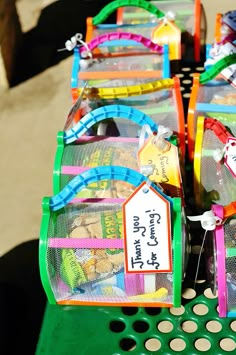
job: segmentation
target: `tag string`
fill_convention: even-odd
[[[83,55],[90,57],[92,60],[92,53],[90,49],[89,48],[88,44],[84,41],[82,39],[83,35],[80,33],[76,33],[75,35],[70,38],[70,40],[67,40],[65,43],[65,48],[59,49],[56,51],[62,51],[66,50],[71,51],[77,46],[84,46],[87,50]]]
[[[157,134],[153,139],[152,143],[156,145],[158,149],[159,149],[163,152],[168,151],[170,148],[170,143],[167,141],[165,140],[171,137],[173,133],[173,131],[166,127],[161,125],[159,125]]]
[[[202,252],[204,245],[206,237],[208,230],[205,230],[205,231],[202,242],[201,247],[199,253],[197,265],[195,276],[194,281],[194,291],[196,286],[198,274],[200,265],[200,261]]]

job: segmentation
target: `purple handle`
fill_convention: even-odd
[[[130,40],[135,41],[142,44],[146,47],[152,51],[156,52],[159,54],[163,54],[163,46],[161,46],[155,43],[148,38],[145,37],[139,34],[136,34],[128,32],[110,32],[112,33],[108,33],[100,35],[96,37],[89,42],[88,42],[86,46],[81,46],[80,49],[80,53],[82,53],[88,51],[88,49],[91,51],[96,48],[100,45],[107,41],[120,40]]]
[[[226,317],[227,309],[227,301],[226,280],[226,276],[225,255],[224,234],[224,230],[223,225],[218,225],[220,226],[216,226],[215,232],[216,242],[217,264],[217,275],[218,293],[219,315],[221,317]],[[213,204],[212,209],[215,215],[222,219],[224,214],[223,210],[223,206],[219,205],[214,205]]]

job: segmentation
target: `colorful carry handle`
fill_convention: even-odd
[[[106,99],[125,98],[133,96],[149,94],[155,92],[162,90],[167,89],[173,88],[174,84],[174,79],[162,79],[151,82],[138,85],[127,86],[104,88],[80,88],[72,89],[76,90],[76,94],[80,96],[83,90],[83,97],[92,97]]]
[[[142,34],[137,34],[129,32],[109,32],[111,33],[106,33],[98,36],[93,39],[85,45],[84,45],[79,48],[80,54],[82,54],[89,51],[91,52],[98,47],[104,43],[110,41],[122,40],[129,41],[134,41],[144,46],[154,52],[158,52],[156,53],[161,54],[163,53],[163,46],[161,46],[153,42],[148,38],[141,35]]]
[[[199,80],[200,84],[205,84],[210,81],[214,79],[217,75],[221,73],[221,71],[228,67],[229,66],[236,63],[236,54],[231,54],[221,59],[217,62],[211,67],[206,71],[204,73],[200,74]]]
[[[146,10],[157,17],[157,18],[161,18],[164,17],[164,13],[161,11],[156,7],[150,3],[146,1],[140,0],[116,0],[106,5],[96,16],[92,18],[92,23],[95,27],[96,26],[102,23],[115,11],[121,7],[131,6],[138,7],[142,8]]]
[[[131,120],[140,126],[147,125],[151,128],[152,132],[157,132],[158,126],[151,118],[141,111],[137,109],[128,106],[122,105],[108,105],[96,109],[92,111],[87,114],[73,127],[67,131],[64,132],[64,140],[66,144],[72,143],[88,131],[93,125],[106,119],[113,118],[113,117],[127,119]]]
[[[124,181],[136,187],[138,187],[141,183],[146,182],[154,189],[160,194],[166,198],[172,204],[172,199],[163,193],[156,185],[149,181],[147,177],[136,171],[132,169],[124,167],[116,166],[100,166],[95,168],[92,168],[78,175],[74,178],[56,195],[50,198],[49,206],[52,211],[56,211],[64,207],[82,190],[88,185],[95,182],[105,180],[117,180]]]
[[[227,140],[227,138],[232,137],[232,135],[222,123],[216,119],[212,118],[205,118],[204,121],[204,128],[213,131],[220,141],[224,144],[226,144]]]

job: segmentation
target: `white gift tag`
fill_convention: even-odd
[[[225,154],[224,161],[225,166],[229,169],[233,176],[236,177],[236,138],[232,137],[229,137],[226,144],[227,146]]]
[[[127,273],[170,272],[172,271],[171,236],[171,210],[170,201],[153,188],[144,183],[143,182],[123,204],[124,226],[125,256],[125,265]]]

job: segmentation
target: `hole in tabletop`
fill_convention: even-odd
[[[138,320],[133,323],[133,328],[136,332],[141,333],[142,333],[146,332],[149,328],[149,324],[147,322],[140,320]]]
[[[136,307],[122,307],[122,313],[126,315],[131,316],[137,314],[138,310],[138,308]]]
[[[188,321],[184,321],[182,324],[182,328],[184,332],[189,333],[194,333],[198,328],[198,324],[197,326],[196,322],[189,320]]]
[[[220,332],[222,329],[222,324],[219,322],[215,320],[212,320],[206,323],[206,328],[209,332],[216,333]]]
[[[125,323],[121,321],[115,320],[116,321],[111,321],[110,324],[110,330],[113,332],[117,333],[122,332],[125,328]]]
[[[196,340],[194,344],[195,348],[199,351],[200,351],[204,352],[209,350],[211,348],[211,344],[209,340],[204,338],[200,338]]]
[[[184,340],[180,338],[176,338],[172,340],[171,340],[169,345],[171,349],[177,352],[182,351],[186,348],[186,344]]]
[[[130,338],[123,338],[122,340],[121,338],[120,344],[120,348],[125,351],[131,351],[135,350],[136,346],[136,341],[134,339]]]
[[[196,291],[194,289],[190,288],[187,288],[183,290],[182,297],[186,299],[193,299],[196,295]]]
[[[160,321],[162,322],[158,323],[157,328],[160,332],[164,333],[168,333],[172,331],[174,327],[172,323],[169,321]]]
[[[230,352],[235,350],[236,348],[236,344],[234,340],[230,338],[223,338],[220,342],[219,344],[222,350]]]
[[[207,306],[203,304],[200,303],[193,306],[193,312],[197,315],[198,315],[202,316],[207,314],[209,310]]]
[[[157,307],[147,307],[146,309],[145,307],[145,312],[149,315],[153,316],[158,315],[161,313],[161,308]]]
[[[152,338],[148,339],[145,343],[145,348],[149,351],[158,351],[161,347],[161,343],[158,339],[154,338]]]

